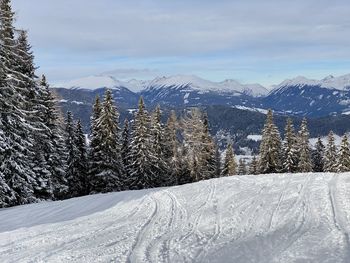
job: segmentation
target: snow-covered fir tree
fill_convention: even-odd
[[[346,134],[345,134],[342,139],[338,155],[337,172],[346,172],[350,171],[350,152],[348,138]]]
[[[268,110],[267,117],[262,134],[262,140],[260,145],[259,160],[259,173],[276,173],[280,172],[282,168],[281,165],[281,138],[278,130],[276,126],[273,121],[273,115],[272,110]]]
[[[320,137],[319,136],[315,146],[315,149],[312,150],[312,154],[313,170],[315,172],[323,172],[324,170],[324,163],[325,147]]]
[[[129,166],[130,162],[129,158],[130,154],[130,138],[129,123],[128,119],[125,119],[122,133],[121,153],[121,157],[122,159],[123,165],[125,168]],[[124,172],[127,172],[127,169],[125,169],[126,171]],[[126,176],[128,176],[127,173]]]
[[[130,164],[128,168],[128,172],[129,176],[127,182],[131,189],[138,189],[151,188],[157,185],[160,180],[158,172],[154,168],[154,164],[156,163],[157,159],[153,151],[151,144],[151,132],[150,126],[151,122],[149,114],[146,110],[143,98],[141,97],[139,101],[138,110],[135,116],[131,134]]]
[[[285,129],[285,135],[282,147],[283,159],[283,171],[289,173],[293,173],[297,171],[298,161],[298,153],[299,151],[297,142],[297,137],[295,133],[293,124],[292,119],[288,118],[287,123]]]
[[[238,174],[241,175],[246,175],[247,173],[246,163],[244,159],[242,158],[240,158],[238,168]]]
[[[78,153],[75,142],[76,141],[75,137],[75,133],[73,117],[72,113],[68,110],[65,123],[65,140],[67,152],[67,165],[66,176],[68,187],[68,192],[66,197],[72,197],[76,196],[76,192],[73,190],[75,186],[77,170],[76,169],[76,164],[75,160]]]
[[[213,178],[217,177],[217,170],[218,162],[216,150],[216,145],[210,133],[209,128],[209,123],[208,118],[206,114],[204,114],[203,119],[203,131],[201,140],[202,152],[201,160],[200,164],[202,173],[204,178],[207,179]]]
[[[221,176],[229,176],[236,175],[237,171],[237,164],[235,158],[233,147],[232,143],[229,143],[226,150],[225,157],[221,173]]]
[[[0,1],[0,57],[1,87],[0,92],[1,124],[1,129],[6,140],[6,146],[1,148],[5,149],[2,159],[0,168],[0,172],[5,178],[6,183],[14,193],[16,200],[13,204],[25,204],[37,201],[34,191],[37,186],[36,175],[32,169],[33,152],[32,151],[33,140],[32,133],[33,129],[31,121],[32,113],[28,111],[28,106],[31,102],[30,101],[28,90],[26,86],[28,78],[20,72],[20,67],[22,58],[19,54],[17,38],[15,38],[14,17],[9,0]]]
[[[307,126],[307,122],[306,118],[304,118],[301,124],[301,125],[298,138],[299,158],[298,167],[298,171],[304,173],[308,172],[312,172],[312,164],[310,151],[309,140],[309,132]]]
[[[115,106],[111,90],[106,90],[105,96],[101,108],[100,117],[95,121],[98,129],[98,140],[100,140],[100,145],[95,145],[95,149],[91,149],[94,153],[94,161],[96,166],[92,168],[93,173],[91,178],[92,192],[107,192],[121,190],[124,188],[124,169],[121,154],[121,146],[120,129],[118,124],[119,122],[119,114]]]
[[[56,98],[52,93],[47,82],[45,75],[43,75],[40,81],[40,86],[39,98],[41,106],[39,110],[46,128],[45,130],[47,134],[48,139],[43,146],[43,150],[51,177],[54,199],[63,199],[67,195],[68,187],[65,173],[67,168],[65,161],[67,157],[66,152],[66,147],[64,139],[64,134],[63,123],[61,113],[57,106]]]
[[[92,185],[94,176],[99,173],[100,166],[104,160],[103,159],[102,153],[100,148],[102,143],[101,133],[101,127],[98,123],[98,121],[101,115],[101,105],[99,96],[97,96],[94,103],[92,111],[92,115],[90,119],[90,128],[91,126],[90,134],[89,157],[89,167],[90,189],[93,190]]]
[[[337,172],[337,148],[335,144],[335,140],[333,132],[331,131],[328,136],[328,142],[326,148],[324,159],[324,171],[327,172]]]
[[[255,155],[254,155],[251,162],[249,166],[249,174],[254,175],[258,174],[258,161]]]
[[[167,169],[167,165],[165,155],[165,144],[164,129],[163,125],[161,121],[161,110],[159,104],[152,115],[151,121],[151,125],[150,130],[151,136],[150,147],[151,145],[152,155],[155,157],[151,159],[154,162],[150,164],[152,168],[158,179],[155,183],[154,187],[171,185],[171,179]]]

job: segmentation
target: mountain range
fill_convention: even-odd
[[[121,115],[121,122],[125,118],[131,118],[140,96],[144,97],[147,106],[150,110],[160,103],[163,110],[165,120],[170,110],[175,109],[180,116],[186,108],[195,106],[203,108],[207,112],[211,126],[212,134],[217,137],[220,142],[233,138],[238,148],[248,147],[256,150],[258,143],[247,140],[249,134],[260,134],[265,118],[266,110],[270,108],[275,111],[275,122],[282,133],[287,117],[292,117],[297,127],[303,117],[308,117],[311,136],[325,136],[331,129],[340,134],[350,131],[350,74],[339,77],[330,76],[320,80],[315,80],[299,77],[285,81],[269,90],[258,84],[242,84],[234,80],[227,80],[220,82],[213,82],[194,76],[179,75],[168,77],[159,77],[149,81],[141,81],[137,80],[123,81],[118,80],[112,76],[101,75],[78,79],[58,85],[54,89],[58,95],[63,111],[72,111],[76,118],[80,118],[87,133],[89,129],[89,125],[92,106],[97,95],[102,97],[106,89],[111,89]]]

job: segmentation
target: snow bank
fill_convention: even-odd
[[[105,194],[77,198],[61,202],[48,202],[0,210],[0,262],[242,262],[350,262],[350,173],[337,175],[329,174],[302,174],[242,176],[209,180],[190,185],[141,191]]]

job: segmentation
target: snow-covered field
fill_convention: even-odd
[[[246,176],[216,179],[183,186],[150,190],[97,195],[73,199],[61,202],[48,202],[0,210],[0,262],[191,262],[350,262],[350,173],[337,175],[329,174],[301,174]]]

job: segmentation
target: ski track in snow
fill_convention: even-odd
[[[214,179],[184,186],[90,196],[58,202],[48,202],[0,210],[0,262],[168,262],[350,262],[350,173],[340,174],[311,174],[302,174],[240,176]]]

